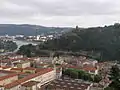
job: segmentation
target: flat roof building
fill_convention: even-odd
[[[90,88],[91,84],[84,83],[76,81],[77,80],[67,79],[60,79],[56,80],[49,84],[47,87],[48,90],[50,89],[51,90],[90,90]]]

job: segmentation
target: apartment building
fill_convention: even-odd
[[[16,80],[8,84],[8,83],[2,86],[1,89],[4,90],[24,90],[25,89],[26,90],[25,88],[29,88],[29,87],[34,88],[36,88],[34,87],[35,85],[36,87],[37,88],[39,88],[43,85],[47,83],[56,79],[56,70],[51,68],[47,68],[45,69],[37,70],[37,72],[33,74],[29,74],[29,75],[21,79]],[[31,85],[29,86],[28,87],[29,84],[30,83],[32,83],[32,85],[30,84]],[[36,85],[35,83],[36,81]],[[32,86],[33,85],[33,87],[31,87]],[[33,89],[35,90],[37,89],[35,89]],[[28,90],[30,89],[27,89]]]

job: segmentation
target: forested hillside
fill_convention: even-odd
[[[80,29],[77,27],[70,32],[65,34],[59,38],[45,42],[45,43],[39,46],[40,50],[42,49],[43,50],[52,50],[56,51],[58,50],[65,51],[69,51],[76,52],[85,51],[95,53],[99,53],[100,57],[98,58],[102,58],[104,60],[119,60],[120,58],[120,24],[116,23],[116,24],[108,26],[102,27],[96,27],[92,28]]]

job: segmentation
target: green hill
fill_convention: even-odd
[[[51,50],[58,51],[56,50],[65,51],[79,52],[84,51],[88,52],[85,54],[94,53],[92,54],[96,53],[99,54],[99,58],[101,58],[105,60],[119,60],[120,58],[120,24],[116,23],[116,24],[108,26],[102,27],[97,27],[89,28],[79,29],[77,26],[77,28],[72,30],[72,31],[67,33],[56,39],[48,41],[43,44],[39,46],[40,50],[42,49],[43,50]]]
[[[0,24],[0,35],[6,35],[4,34],[13,35],[18,35],[22,34],[27,36],[30,35],[36,35],[36,28],[37,30],[37,34],[44,34],[55,33],[56,32],[57,33],[66,32],[70,30],[70,28],[66,28],[62,27],[64,28],[54,27],[48,27],[37,25],[22,24],[21,25],[11,24]]]

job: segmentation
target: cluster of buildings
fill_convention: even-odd
[[[13,41],[15,38],[15,36],[14,36],[2,35],[4,36],[0,36],[0,40],[7,41]]]
[[[5,55],[0,57],[1,64],[0,69],[0,90],[38,90],[40,89],[42,85],[46,84],[56,79],[56,69],[52,67],[42,68],[43,67],[39,68],[32,67],[32,64],[37,63],[39,60],[39,58],[25,58],[21,55]]]
[[[37,71],[33,73],[32,71],[34,70],[31,68],[27,68],[24,70],[23,68],[23,72],[19,71],[20,70],[11,69],[8,71],[4,70],[0,70],[0,88],[3,90],[37,90],[43,85],[55,79],[56,78],[55,75],[55,71],[54,69],[46,68],[48,69],[35,70]]]
[[[52,57],[45,56],[28,58],[27,57],[23,57],[23,55],[9,54],[11,55],[4,55],[0,56],[0,90],[98,90],[99,87],[99,90],[103,90],[104,87],[109,85],[110,81],[108,78],[107,74],[110,68],[113,64],[109,62],[107,62],[99,63],[97,60],[89,59],[83,56],[77,57],[72,56],[68,56]],[[87,82],[82,80],[74,79],[73,79],[69,77],[63,77],[62,75],[62,71],[64,67],[64,69],[71,68],[82,70],[91,74],[97,75],[101,73],[103,77],[103,78],[99,83]]]
[[[51,34],[49,35],[43,35],[29,36],[20,35],[12,36],[7,35],[1,36],[0,35],[0,40],[10,41],[19,40],[33,41],[39,41],[43,42],[49,40],[51,40],[57,36]]]

